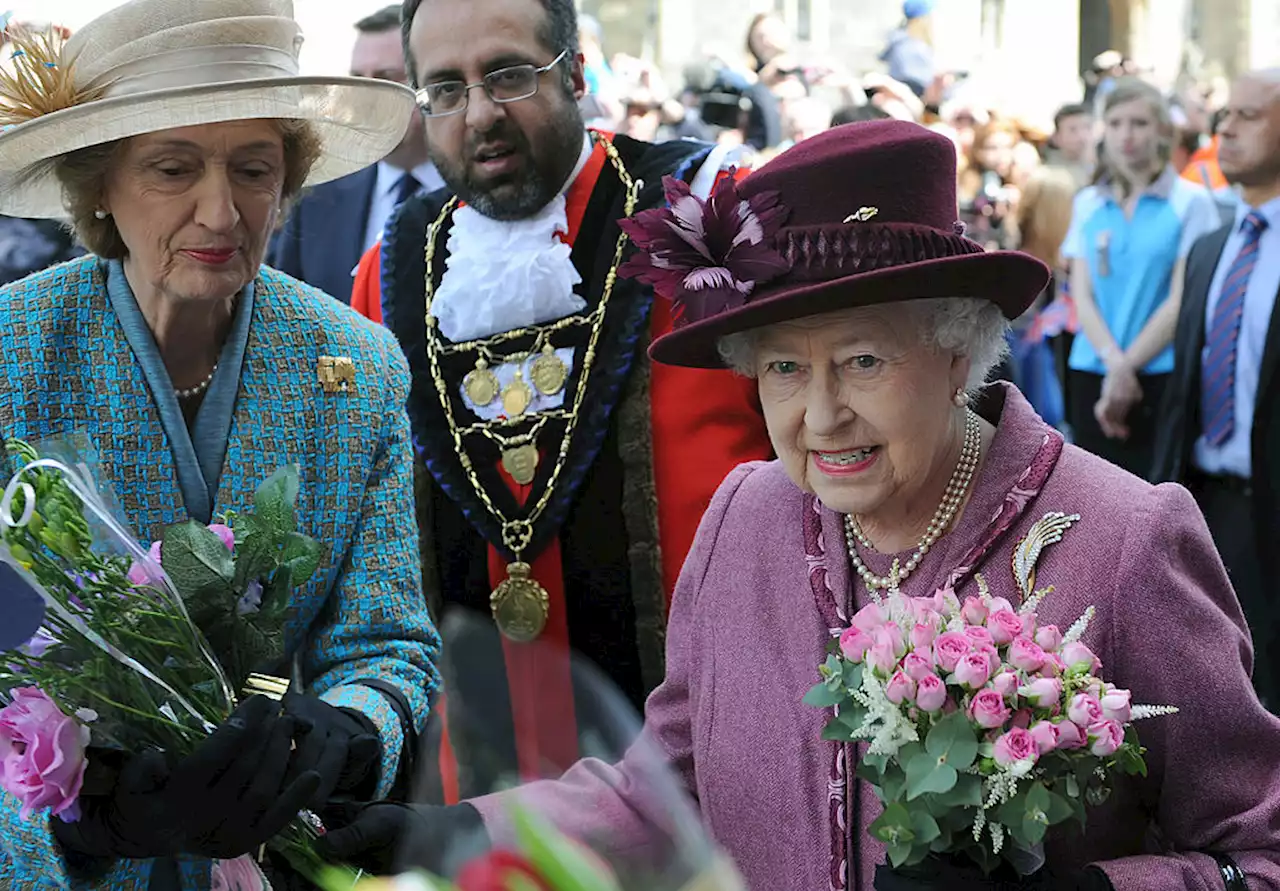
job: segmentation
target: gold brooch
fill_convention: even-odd
[[[320,356],[318,360],[318,379],[326,393],[344,393],[354,386],[355,380],[355,367],[353,361],[348,357]]]
[[[858,209],[858,211],[846,217],[843,222],[847,224],[853,222],[865,222],[878,215],[879,211],[877,207],[871,207],[865,206]]]

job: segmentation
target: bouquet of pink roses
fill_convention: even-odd
[[[1144,754],[1131,721],[1177,712],[1173,707],[1132,705],[1130,693],[1100,679],[1101,662],[1080,639],[1094,614],[1092,607],[1065,632],[1052,625],[1038,626],[1035,610],[1048,590],[1035,593],[1017,611],[1006,599],[990,597],[984,592],[960,604],[954,593],[941,592],[930,598],[907,598],[894,590],[886,602],[870,604],[859,611],[820,670],[823,679],[804,697],[807,704],[835,710],[823,734],[827,740],[869,743],[857,774],[872,784],[886,808],[869,830],[885,844],[893,868],[915,866],[933,854],[966,856],[989,874],[1005,860],[1024,876],[1043,866],[1042,842],[1048,828],[1073,818],[1084,824],[1087,805],[1105,800],[1113,773],[1145,774]]]

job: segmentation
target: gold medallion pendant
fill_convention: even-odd
[[[503,635],[516,642],[526,643],[537,639],[545,627],[549,609],[549,597],[545,589],[530,576],[530,566],[522,562],[515,562],[508,565],[508,578],[499,584],[491,594],[490,603],[495,622]]]
[[[468,399],[478,407],[485,406],[492,402],[498,394],[500,388],[499,381],[484,359],[480,357],[476,364],[476,368],[464,377],[463,386]]]
[[[522,486],[528,486],[533,480],[538,466],[539,458],[537,448],[532,444],[526,444],[503,451],[501,459],[503,467],[516,483]]]
[[[532,389],[522,378],[518,369],[515,378],[502,392],[502,400],[504,412],[508,417],[513,418],[523,415],[531,405],[534,395]]]
[[[544,395],[552,396],[558,393],[564,388],[569,372],[567,366],[556,354],[552,346],[548,343],[544,347],[541,355],[532,362],[530,370],[530,377],[535,388]]]

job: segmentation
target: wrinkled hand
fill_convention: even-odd
[[[1099,400],[1094,407],[1094,414],[1104,434],[1110,438],[1123,440],[1128,438],[1130,431],[1127,421],[1130,411],[1143,400],[1143,392],[1136,371],[1126,364],[1121,363],[1114,366],[1107,374],[1104,380]]]
[[[320,778],[310,771],[285,784],[284,779],[294,735],[294,719],[280,714],[278,704],[263,697],[251,697],[188,756],[169,766],[161,753],[153,750],[125,757],[118,776],[105,793],[82,795],[82,819],[75,824],[54,824],[54,833],[65,849],[90,858],[147,858],[182,853],[228,860],[249,852],[281,831],[314,794]]]
[[[444,871],[446,862],[455,859],[467,859],[483,852],[489,846],[482,819],[474,807],[466,803],[450,806],[411,805],[391,802],[377,802],[365,805],[348,805],[324,812],[325,821],[332,828],[316,842],[319,855],[334,862],[349,864],[376,874],[390,874],[407,869],[423,869],[437,873]]]
[[[312,772],[319,776],[319,784],[306,806],[317,811],[324,807],[335,794],[347,794],[362,798],[372,797],[377,778],[377,769],[381,756],[381,744],[375,728],[367,718],[354,711],[335,707],[313,696],[289,693],[282,700],[283,710],[299,724],[299,744],[290,760],[287,777],[291,779]]]

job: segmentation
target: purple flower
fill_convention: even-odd
[[[262,586],[259,580],[249,582],[244,593],[238,601],[236,611],[238,616],[242,616],[257,613],[261,606]]]
[[[774,191],[759,193],[748,198],[741,197],[733,174],[722,177],[705,202],[693,194],[688,184],[668,176],[663,181],[668,206],[641,212],[619,224],[639,249],[618,271],[620,275],[638,279],[673,299],[676,318],[692,323],[744,304],[758,285],[766,283],[789,271],[792,265],[772,246],[772,239],[789,212]]]

